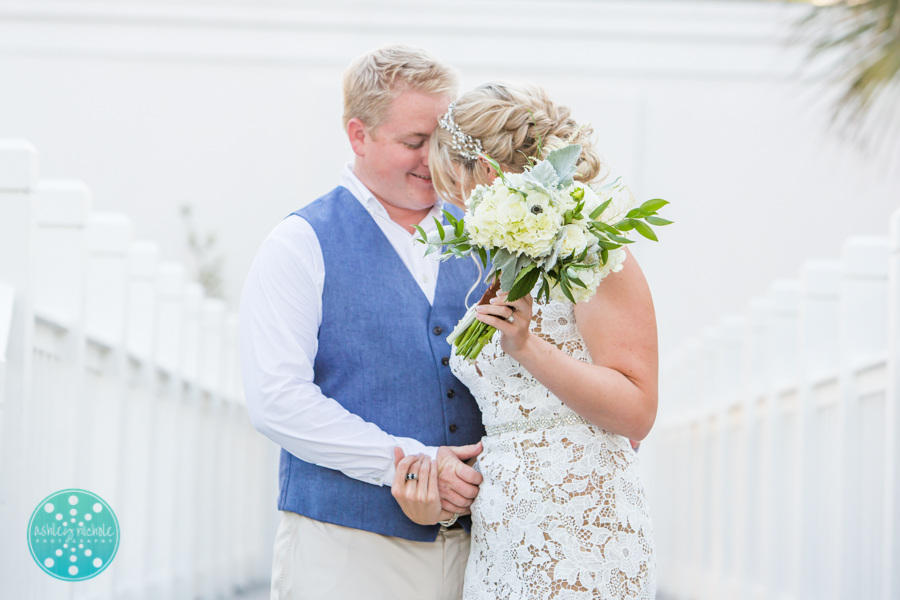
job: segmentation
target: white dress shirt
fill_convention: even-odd
[[[246,280],[240,304],[240,351],[244,386],[250,420],[255,428],[293,455],[305,461],[340,471],[350,477],[376,485],[391,485],[395,473],[393,447],[400,446],[406,455],[422,453],[435,457],[438,448],[425,446],[415,439],[393,436],[345,409],[338,399],[327,398],[314,383],[313,367],[318,347],[317,337],[322,315],[322,296],[325,268],[321,247],[313,229],[305,219],[292,215],[279,223],[261,245]],[[351,163],[344,168],[340,183],[365,207],[420,286],[429,302],[433,302],[440,263],[431,256],[425,257],[423,244],[413,242],[415,237],[391,219],[383,206],[354,174]],[[441,217],[440,200],[420,224],[426,231],[436,228],[432,216]]]

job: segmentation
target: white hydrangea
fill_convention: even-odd
[[[601,267],[598,261],[594,268],[577,270],[577,277],[588,287],[584,288],[576,285],[571,285],[571,292],[576,303],[589,301],[593,297],[600,282],[611,273],[621,271],[626,254],[624,249],[620,248],[609,252],[607,263]],[[550,294],[551,300],[564,303],[569,302],[558,283],[550,288]]]
[[[562,226],[562,214],[558,209],[558,205],[548,192],[521,180],[509,182],[521,192],[511,189],[498,178],[490,187],[479,186],[473,194],[467,207],[466,229],[472,241],[479,246],[501,248],[518,255],[523,254],[533,258],[541,257],[549,252]]]

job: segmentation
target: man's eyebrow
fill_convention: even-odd
[[[411,136],[416,137],[428,138],[432,134],[426,133],[408,132],[403,134],[402,134],[398,137],[402,138]]]

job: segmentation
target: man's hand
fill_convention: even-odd
[[[441,446],[438,450],[436,459],[438,470],[438,486],[442,508],[451,513],[470,514],[469,508],[479,491],[478,487],[484,479],[481,474],[463,461],[476,457],[482,450],[482,443],[458,447]]]

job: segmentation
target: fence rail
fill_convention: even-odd
[[[252,428],[244,405],[237,359],[237,320],[220,299],[205,298],[201,286],[188,282],[180,264],[160,262],[156,245],[132,239],[132,226],[127,216],[91,212],[89,188],[78,182],[38,180],[36,150],[22,140],[0,140],[0,541],[0,597],[22,599],[219,599],[268,580],[275,495],[273,445]],[[121,526],[120,548],[112,565],[95,579],[70,584],[50,577],[33,564],[25,540],[30,511],[47,495],[65,488],[83,488],[100,495],[114,508]]]
[[[797,280],[774,280],[766,297],[753,299],[743,315],[725,317],[662,361],[659,423],[642,451],[659,555],[659,588],[661,597],[681,599],[888,600],[900,598],[900,463],[897,458],[900,425],[900,209],[891,217],[890,237],[853,236],[844,242],[840,260],[805,262]]]

